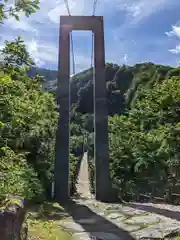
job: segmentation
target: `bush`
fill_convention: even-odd
[[[141,99],[137,99],[133,107],[129,112],[127,116],[114,116],[109,118],[109,134],[110,156],[110,170],[113,183],[117,186],[122,197],[127,200],[133,199],[136,200],[143,194],[163,197],[168,194],[171,195],[173,191],[177,193],[180,188],[179,175],[180,177],[180,158],[179,154],[180,144],[179,138],[180,130],[180,108],[179,110],[180,96],[179,90],[180,84],[180,78],[174,78],[168,79],[161,84],[155,85],[152,89],[146,90],[141,93]],[[168,195],[168,199],[172,198]]]
[[[17,72],[16,81],[14,81],[9,75],[4,75],[0,77],[1,112],[0,117],[1,124],[0,131],[0,142],[1,146],[8,146],[16,153],[27,152],[26,157],[28,164],[33,168],[44,187],[46,194],[50,194],[50,189],[52,178],[52,170],[54,163],[54,146],[53,148],[57,119],[57,115],[55,101],[52,95],[41,91],[37,78],[33,79],[29,78],[23,70],[19,76]]]
[[[33,166],[28,165],[27,163],[25,154],[15,154],[10,148],[6,147],[1,147],[0,150],[0,167],[1,171],[0,178],[0,191],[2,195],[11,194],[23,197],[23,198],[31,200],[42,200],[44,197],[44,191],[40,181],[39,180],[37,175],[32,167]]]

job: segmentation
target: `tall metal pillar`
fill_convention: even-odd
[[[108,134],[108,116],[107,97],[106,93],[105,70],[105,60],[104,37],[104,30],[103,17],[97,17],[97,24],[93,27],[94,33],[94,50],[95,60],[94,58],[95,66],[94,92],[94,119],[95,125],[94,123],[95,131],[94,147],[95,169],[95,191],[96,199],[102,201],[108,201],[112,195],[111,188],[109,166],[109,157]]]
[[[69,183],[68,179],[69,173],[69,134],[70,130],[69,125],[70,98],[69,87],[69,82],[70,74],[69,33],[73,30],[89,30],[94,32],[95,54],[95,68],[94,91],[94,117],[95,131],[94,146],[95,144],[94,154],[96,170],[95,178],[96,190],[96,199],[102,201],[108,201],[111,196],[111,185],[109,173],[109,162],[108,139],[108,120],[107,99],[106,94],[105,71],[104,39],[104,32],[103,17],[95,16],[61,16],[60,21],[60,31],[59,54],[59,70],[57,98],[60,105],[60,113],[57,133],[56,142],[55,176],[55,199],[58,201],[66,201],[69,197]]]
[[[70,116],[70,93],[69,89],[70,65],[70,42],[69,31],[72,29],[65,25],[61,18],[60,27],[59,49],[58,78],[58,82],[57,97],[58,105],[60,105],[59,112],[59,118],[56,138],[56,142],[55,171],[55,192],[54,197],[56,201],[61,202],[66,201],[69,197],[69,134],[70,130],[69,126]]]

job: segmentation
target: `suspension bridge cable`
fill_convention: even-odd
[[[98,0],[94,0],[93,9],[93,17],[95,14],[96,8]]]
[[[74,46],[73,41],[72,32],[70,33],[71,49],[72,54],[73,68],[73,76],[75,73],[75,63],[74,50]],[[93,64],[94,48],[94,34],[92,31],[92,42],[91,57],[91,68],[93,68]],[[69,7],[68,0],[64,0],[65,5],[69,16],[71,16],[70,8]],[[96,8],[98,0],[94,0],[93,9],[92,17],[93,16],[95,16]]]
[[[73,71],[73,76],[75,73],[75,61],[74,50],[74,46],[73,42],[72,31],[70,35],[71,39],[71,43],[72,55],[73,69],[72,73]]]
[[[75,73],[75,61],[74,50],[74,46],[73,41],[72,32],[70,33],[71,47],[72,56],[73,68],[73,76]],[[92,33],[92,42],[91,57],[91,69],[93,66],[93,59],[94,53],[93,55],[94,51],[94,33]],[[64,0],[65,5],[69,16],[71,16],[70,8],[69,7],[68,0]],[[94,0],[93,7],[93,11],[92,16],[94,16],[96,11],[96,8],[98,0]]]
[[[74,76],[75,72],[75,61],[74,50],[74,46],[73,42],[72,31],[70,34],[71,47],[72,59],[73,65],[72,66],[73,70],[72,71]],[[71,16],[70,8],[69,7],[68,0],[64,0],[65,5],[69,16]]]
[[[91,46],[92,44],[91,53],[91,68],[93,68],[93,59],[94,53],[93,55],[94,51],[94,34],[92,31],[92,42]],[[93,12],[92,16],[95,16],[95,13],[98,0],[94,0],[93,8]]]
[[[93,59],[94,53],[93,55],[94,49],[94,33],[92,33],[92,37],[91,50],[91,68],[93,68]]]
[[[70,17],[70,15],[71,15],[69,6],[68,1],[69,0],[64,0],[65,5],[68,13]]]

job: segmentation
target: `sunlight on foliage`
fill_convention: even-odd
[[[12,3],[11,1],[7,0],[2,0],[0,4],[0,23],[1,25],[4,21],[6,19],[10,17],[15,18],[15,20],[19,21],[20,17],[20,13],[24,13],[26,17],[28,17],[32,14],[36,12],[39,8],[39,0],[33,0],[27,1],[19,0],[15,0],[13,4]]]

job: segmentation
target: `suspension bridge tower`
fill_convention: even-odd
[[[70,43],[70,33],[74,30],[89,30],[93,32],[94,40],[94,91],[93,95],[94,97],[94,129],[95,127],[94,143],[95,177],[95,196],[97,200],[104,201],[110,201],[112,192],[109,169],[108,133],[108,115],[106,91],[105,72],[105,62],[104,39],[104,25],[102,16],[60,16],[59,57],[59,64],[58,69],[59,71],[57,97],[60,105],[59,112],[59,119],[56,140],[55,178],[55,200],[61,202],[66,201],[69,197],[69,160],[70,152],[69,154],[70,120]]]

